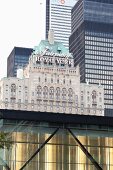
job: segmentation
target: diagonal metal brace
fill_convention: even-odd
[[[19,170],[23,170],[30,161],[36,156],[45,145],[45,143],[46,145],[48,141],[56,134],[59,129],[58,127],[49,137],[50,138],[47,138],[45,142],[41,144],[41,145],[34,153],[25,163]]]
[[[96,168],[98,170],[102,170],[102,169],[98,163],[87,150],[84,146],[83,144],[82,146],[82,144],[74,134],[68,127],[67,129],[73,137],[77,143],[78,145],[84,153],[90,160]]]
[[[6,170],[10,170],[9,166],[8,166],[4,160],[0,157],[0,161],[1,161],[3,166]]]

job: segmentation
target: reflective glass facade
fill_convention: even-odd
[[[104,170],[113,170],[113,126],[106,117],[102,117],[102,121],[100,117],[90,116],[84,117],[80,114],[79,118],[75,115],[73,115],[71,123],[70,115],[66,116],[66,114],[61,114],[60,113],[61,117],[59,116],[55,113],[50,115],[51,114],[41,113],[39,116],[39,112],[31,113],[34,117],[29,118],[29,112],[26,118],[26,112],[19,113],[23,116],[23,120],[19,118],[19,117],[15,111],[15,116],[13,115],[11,119],[1,119],[0,124],[0,141],[0,160],[1,170],[5,167],[9,167],[9,169],[14,170],[23,170],[21,169],[30,170],[76,170],[74,169],[83,170],[97,170],[96,165],[91,161],[90,156],[94,159],[98,166],[99,166]],[[89,157],[78,144],[77,139],[81,143],[83,148],[89,153],[90,157]],[[50,140],[45,144],[43,143],[53,134]],[[54,116],[53,115],[57,115],[57,117],[54,121]],[[70,131],[74,134],[75,138],[73,136]],[[45,114],[43,119],[42,116],[43,114]],[[113,118],[110,118],[112,123]],[[11,116],[13,114],[9,111]],[[36,151],[40,148],[39,152]],[[61,121],[60,123],[60,119],[64,119]],[[9,115],[5,117],[10,117]],[[76,120],[74,123],[74,118]],[[36,117],[33,115],[37,115]]]
[[[17,70],[19,67],[23,67],[27,65],[28,63],[29,57],[31,54],[33,50],[32,48],[26,48],[18,47],[14,47],[14,48],[8,57],[7,62],[7,77],[15,77],[17,74]]]
[[[100,84],[104,86],[105,92],[105,97],[104,95],[105,103],[105,108],[109,110],[109,109],[113,109],[113,77],[112,79],[113,71],[113,18],[113,1],[107,0],[79,0],[72,10],[72,33],[70,37],[70,50],[74,55],[75,61],[75,65],[80,64],[81,80],[83,82],[87,82],[87,81],[94,84]],[[107,116],[110,113],[106,113]]]

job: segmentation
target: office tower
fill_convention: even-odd
[[[96,85],[91,85],[84,83],[80,83],[80,76],[79,67],[74,68],[74,62],[73,57],[63,45],[59,42],[55,42],[53,32],[51,32],[48,40],[42,40],[39,45],[35,48],[34,52],[30,56],[28,65],[22,70],[22,69],[17,70],[18,77],[9,78],[5,78],[0,81],[0,104],[1,102],[0,108],[5,109],[36,111],[59,113],[84,114],[91,115],[104,116],[104,91],[102,86]]]
[[[69,48],[69,37],[71,33],[71,10],[74,5],[75,4],[77,0],[46,0],[46,38],[48,37],[48,33],[49,29],[53,29],[55,33],[55,40],[59,42],[62,42],[65,47]]]
[[[28,63],[29,57],[31,54],[33,50],[32,48],[15,47],[14,47],[12,51],[8,57],[7,60],[7,77],[15,77],[17,74],[17,70],[19,67],[23,67]]]
[[[112,114],[113,115],[112,111],[113,107],[113,1],[111,0],[79,0],[75,5],[72,10],[72,32],[69,40],[70,46],[70,52],[72,52],[74,56],[75,61],[75,65],[80,65],[81,82],[87,82],[95,84],[100,84],[104,87],[105,93],[104,97],[105,101],[106,115]]]

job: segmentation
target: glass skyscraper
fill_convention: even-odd
[[[13,77],[17,76],[17,71],[18,67],[22,67],[26,66],[27,63],[28,65],[29,57],[31,54],[33,50],[32,48],[26,48],[18,47],[14,47],[7,59],[7,77]]]
[[[70,52],[72,52],[74,56],[75,61],[75,65],[80,65],[81,81],[82,82],[88,82],[90,83],[103,85],[105,90],[105,96],[104,94],[106,113],[108,115],[113,113],[111,112],[110,114],[110,109],[112,112],[113,106],[113,1],[111,0],[79,0],[75,5],[73,9],[72,10],[72,30],[70,38]]]
[[[48,37],[48,33],[49,29],[53,29],[55,34],[55,41],[62,42],[65,47],[69,48],[69,37],[71,33],[71,10],[77,0],[46,0],[46,38]]]

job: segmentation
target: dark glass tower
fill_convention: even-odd
[[[79,0],[75,5],[72,10],[72,32],[69,41],[70,47],[70,52],[72,52],[74,56],[75,61],[75,65],[80,64],[81,82],[87,82],[95,84],[100,84],[104,86],[105,92],[105,97],[104,95],[105,103],[105,107],[106,109],[105,114],[108,115],[112,114],[113,117],[113,115],[112,111],[113,107],[113,0]]]
[[[15,77],[17,74],[17,68],[19,67],[23,67],[28,63],[29,57],[31,54],[33,50],[32,48],[26,48],[18,47],[14,47],[12,51],[8,57],[7,62],[7,77]]]

